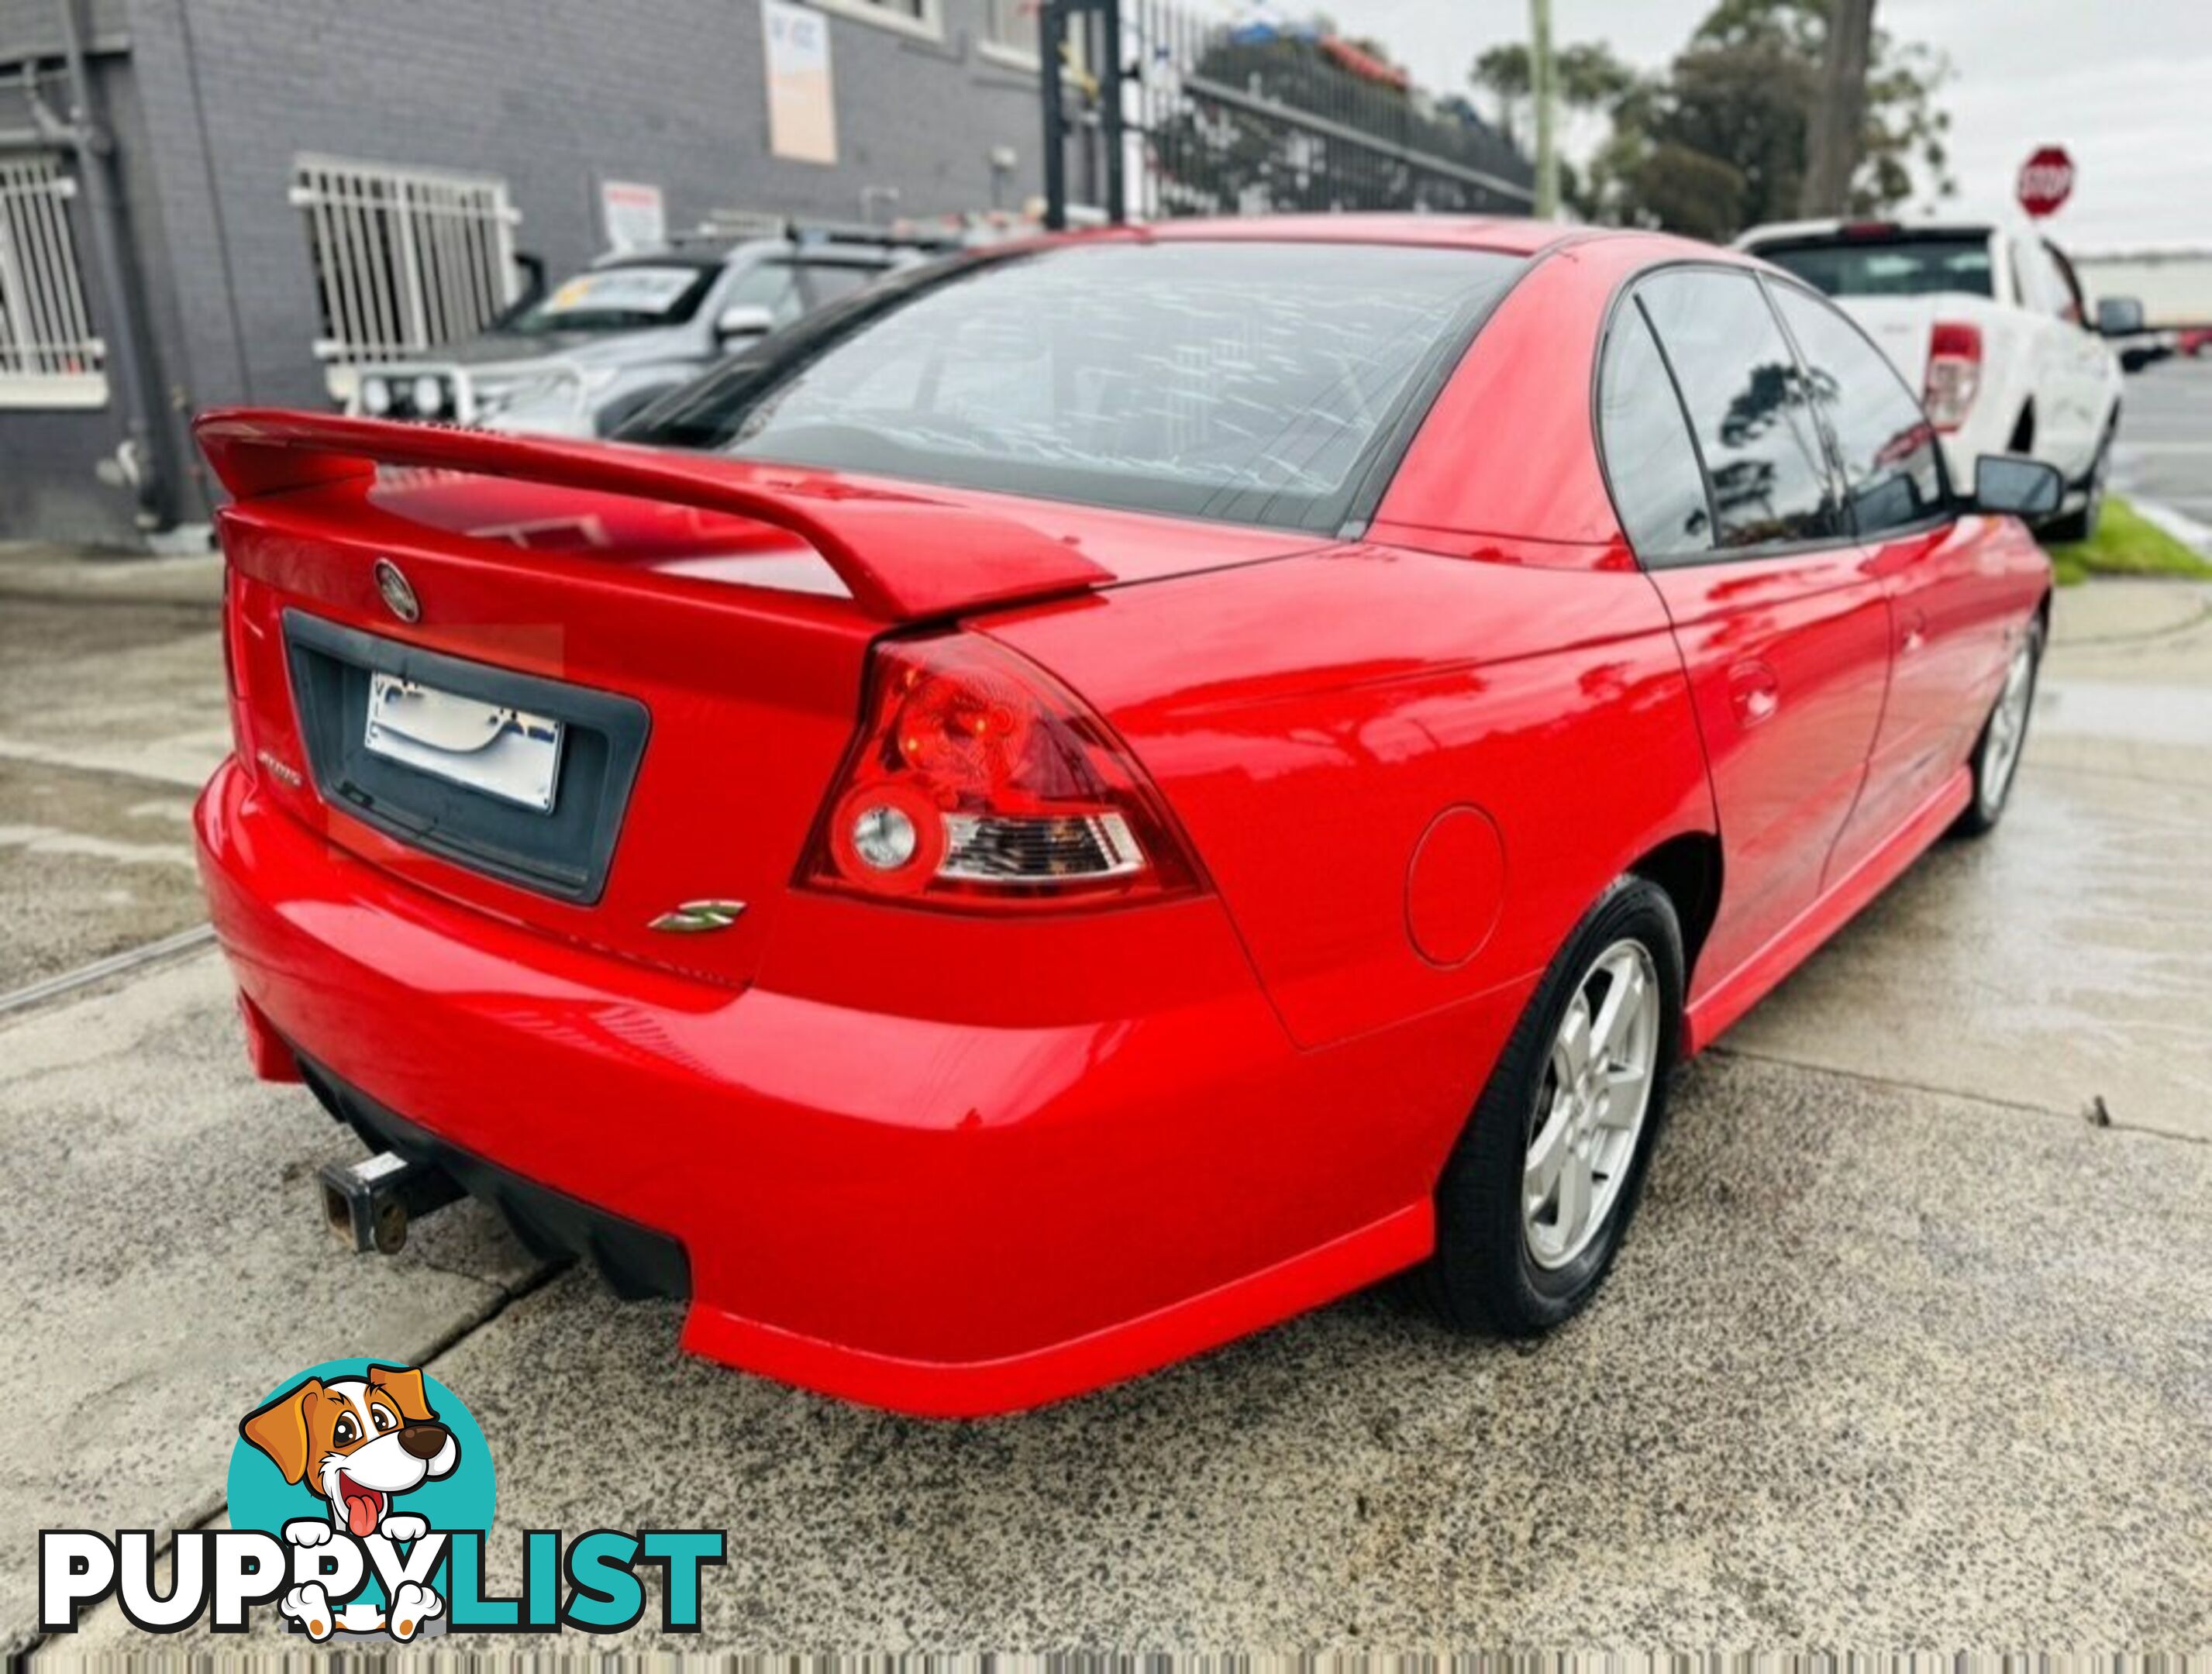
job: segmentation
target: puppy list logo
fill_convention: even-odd
[[[157,1596],[153,1531],[46,1530],[40,1534],[41,1629],[72,1632],[83,1610],[113,1593],[128,1620],[148,1632],[176,1632],[207,1615],[215,1633],[245,1631],[252,1606],[274,1604],[289,1629],[314,1641],[404,1642],[450,1631],[617,1631],[635,1624],[646,1607],[641,1565],[661,1570],[664,1630],[696,1631],[702,1569],[724,1562],[724,1535],[714,1531],[594,1531],[568,1543],[558,1531],[532,1530],[524,1538],[522,1597],[486,1596],[483,1553],[495,1506],[492,1459],[480,1428],[453,1392],[418,1368],[356,1361],[325,1362],[288,1380],[240,1420],[227,1483],[231,1529],[179,1532],[169,1592]]]
[[[242,1418],[229,1471],[228,1495],[232,1525],[276,1532],[296,1554],[315,1556],[312,1567],[292,1558],[293,1585],[278,1598],[282,1614],[319,1643],[334,1635],[387,1636],[401,1642],[444,1628],[446,1542],[465,1528],[481,1537],[491,1523],[495,1494],[488,1447],[466,1408],[441,1385],[434,1393],[420,1369],[370,1363],[352,1376],[348,1363],[336,1362],[293,1383]]]

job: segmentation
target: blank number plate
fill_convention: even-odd
[[[371,673],[364,743],[368,752],[486,795],[546,814],[553,808],[564,729],[559,720],[438,690],[390,675]]]

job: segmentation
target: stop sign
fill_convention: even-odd
[[[2015,185],[2018,202],[2030,216],[2040,218],[2052,214],[2066,202],[2072,189],[2075,171],[2071,158],[2063,146],[2044,146],[2034,152],[2020,170]]]

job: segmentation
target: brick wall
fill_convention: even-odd
[[[657,182],[675,227],[722,206],[860,219],[862,187],[895,188],[898,212],[915,215],[990,204],[992,149],[1013,147],[1021,167],[1004,191],[1010,205],[1040,190],[1036,79],[976,52],[983,0],[942,0],[943,39],[928,42],[833,13],[830,22],[840,161],[831,168],[769,157],[759,0],[100,0],[95,32],[127,32],[130,52],[101,68],[157,343],[159,387],[177,412],[234,401],[323,405],[322,372],[310,351],[319,326],[302,217],[285,199],[299,153],[502,175],[521,217],[515,246],[542,256],[556,278],[599,251],[596,184],[604,177]],[[95,513],[101,495],[129,512],[121,494],[92,485],[91,469],[112,424],[0,411],[0,537],[113,535],[118,525]],[[0,58],[57,42],[50,0],[0,0]],[[0,127],[17,118],[0,94]],[[26,475],[52,486],[27,493]]]

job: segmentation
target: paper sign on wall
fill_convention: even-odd
[[[601,182],[600,195],[604,234],[609,251],[619,254],[662,248],[666,245],[666,227],[664,193],[657,185],[609,180]]]
[[[787,0],[762,0],[766,43],[766,77],[771,153],[777,157],[832,165],[837,159],[828,20],[819,13]]]

